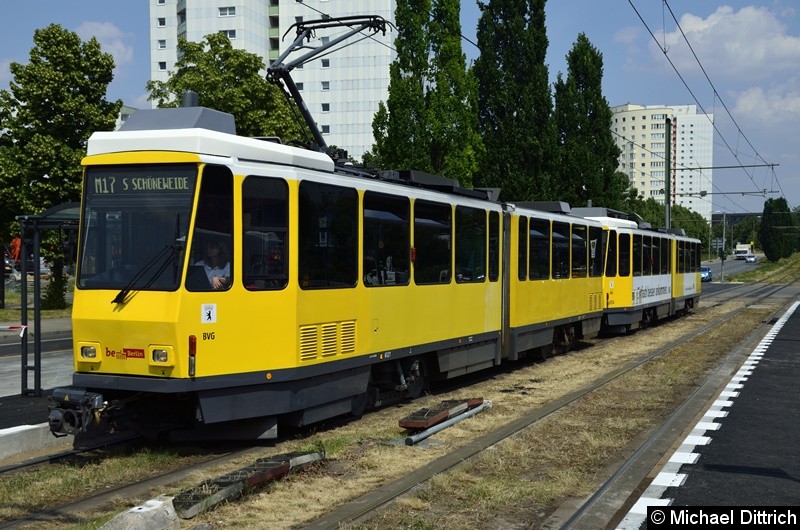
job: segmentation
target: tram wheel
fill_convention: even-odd
[[[425,373],[421,359],[415,359],[410,367],[406,376],[406,380],[407,388],[405,392],[408,397],[412,399],[415,399],[420,396],[425,389],[426,386]]]

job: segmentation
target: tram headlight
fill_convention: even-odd
[[[159,363],[167,363],[169,359],[169,355],[166,349],[152,349],[152,358],[154,362]]]
[[[161,370],[165,368],[174,367],[176,357],[172,346],[161,344],[155,344],[149,346],[147,350],[149,355],[148,362],[151,367],[157,370]]]
[[[95,346],[80,346],[80,354],[83,359],[96,359],[97,354],[97,350]]]

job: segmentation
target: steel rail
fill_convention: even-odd
[[[374,512],[437,475],[447,471],[475,457],[481,452],[575,402],[596,390],[643,365],[729,321],[746,309],[745,306],[717,318],[699,328],[686,333],[670,343],[637,359],[633,360],[578,389],[556,400],[523,413],[521,418],[489,433],[452,452],[442,456],[422,468],[396,480],[378,487],[370,493],[352,500],[330,513],[303,527],[309,529],[335,528],[365,520]],[[766,299],[787,286],[779,286],[758,297],[754,303]]]

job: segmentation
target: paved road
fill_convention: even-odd
[[[51,389],[58,386],[67,386],[71,384],[73,370],[71,349],[62,351],[42,354],[42,364],[41,381],[43,389]],[[0,357],[0,396],[6,396],[19,395],[21,391],[21,361],[19,355]],[[34,386],[33,371],[28,371],[28,385],[31,390]],[[31,352],[29,362],[33,363],[33,356]]]

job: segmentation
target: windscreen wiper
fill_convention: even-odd
[[[149,261],[145,263],[119,292],[111,302],[115,304],[121,304],[125,302],[128,294],[133,290],[133,286],[137,282],[154,266],[162,260],[167,255],[168,259],[164,260],[143,286],[137,290],[148,288],[164,271],[173,262],[183,249],[183,241],[175,241],[177,242],[168,244],[156,253]]]

